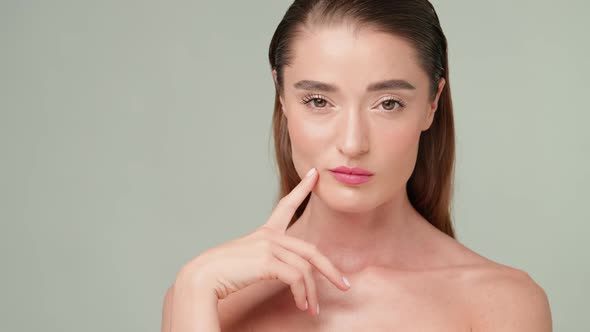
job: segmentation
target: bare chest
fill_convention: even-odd
[[[388,279],[367,277],[353,282],[353,287],[345,293],[319,281],[322,286],[319,289],[320,313],[317,317],[297,309],[289,289],[285,289],[270,297],[254,310],[249,312],[236,331],[311,331],[388,331],[455,332],[470,331],[470,312],[463,293],[456,284],[446,279],[420,278],[404,278]]]
[[[377,301],[359,308],[347,310],[342,308],[336,309],[324,305],[316,318],[308,314],[294,311],[289,313],[281,312],[269,313],[263,316],[254,316],[244,325],[248,331],[358,331],[366,330],[371,331],[400,331],[443,332],[447,331],[451,332],[470,331],[470,319],[461,308],[454,305],[445,304],[446,301],[430,300],[419,301],[415,298],[411,301],[400,299],[396,302],[388,301]]]

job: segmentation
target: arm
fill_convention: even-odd
[[[164,299],[162,315],[161,328],[161,332],[171,332],[170,326],[171,320],[172,307],[173,293],[174,289],[172,285],[171,287],[169,287],[165,295]]]
[[[508,277],[502,277],[488,282],[482,287],[484,304],[477,317],[477,325],[474,331],[481,332],[552,332],[552,321],[549,303],[546,293],[526,272],[518,270]]]
[[[218,313],[218,298],[215,291],[207,288],[199,289],[180,285],[189,285],[185,283],[179,283],[177,279],[177,282],[169,288],[165,296],[163,305],[161,329],[162,332],[190,332],[194,331],[211,332],[221,332]]]

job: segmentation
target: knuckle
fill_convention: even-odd
[[[307,247],[307,249],[310,253],[312,256],[316,256],[321,254],[318,248],[315,244],[309,244],[308,242]]]
[[[331,264],[330,260],[325,258],[326,256],[320,251],[316,245],[312,244],[310,244],[308,248],[306,249],[308,249],[307,253],[309,253],[309,257],[307,257],[309,262],[317,262],[326,261],[326,260]]]
[[[260,246],[261,246],[263,251],[268,253],[272,253],[273,252],[274,244],[270,239],[264,239],[260,240]]]
[[[295,275],[294,280],[294,282],[297,283],[304,283],[305,279],[304,274],[300,272],[299,272]]]
[[[275,259],[275,258],[272,252],[268,251],[264,251],[266,252],[261,256],[263,263],[263,265],[270,265],[274,263]]]
[[[257,234],[263,238],[266,238],[271,236],[272,231],[270,228],[263,226],[258,229]]]

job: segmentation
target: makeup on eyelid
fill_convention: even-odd
[[[383,111],[386,113],[396,113],[401,111],[400,109],[406,108],[406,103],[398,97],[392,95],[388,95],[378,104],[383,106],[383,103],[390,102],[394,102],[394,109],[388,110]],[[327,99],[321,95],[317,94],[309,94],[301,98],[301,103],[313,109],[320,109],[324,108],[323,106],[313,107],[313,104],[317,101],[321,101],[325,103],[328,103]],[[395,104],[399,105],[396,111]],[[311,102],[312,106],[308,106]]]

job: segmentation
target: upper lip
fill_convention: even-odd
[[[356,167],[352,167],[340,166],[339,167],[331,169],[329,170],[335,172],[348,174],[363,175],[373,175],[373,173],[367,170],[360,168]]]

